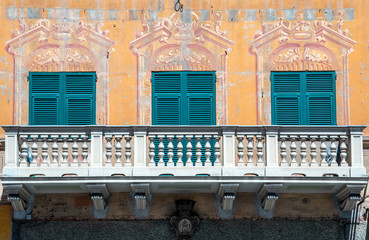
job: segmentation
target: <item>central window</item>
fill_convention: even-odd
[[[179,72],[152,72],[152,89],[153,125],[215,125],[215,72],[200,72],[183,71]]]

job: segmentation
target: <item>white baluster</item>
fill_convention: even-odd
[[[126,159],[124,165],[126,167],[130,167],[132,166],[131,159],[131,147],[132,149],[130,142],[132,138],[133,137],[129,135],[125,135],[125,139],[126,143],[125,148],[125,155]]]
[[[205,148],[205,162],[204,166],[211,166],[212,164],[210,159],[211,155],[211,147],[210,140],[211,136],[209,135],[205,135],[205,141],[206,139]]]
[[[105,165],[107,167],[111,167],[112,165],[111,159],[112,157],[112,145],[111,143],[112,139],[112,135],[105,135],[106,144],[105,147],[105,151],[106,149],[105,154],[106,158]]]
[[[237,147],[237,151],[238,149],[237,154],[239,159],[237,165],[238,167],[245,166],[244,159],[243,161],[244,153],[244,144],[243,146],[244,135],[237,135],[238,144]]]
[[[221,167],[220,156],[220,146],[219,142],[220,138],[218,135],[215,135],[214,138],[215,142],[214,147],[214,158],[215,158],[213,166],[219,167],[220,165]]]
[[[300,137],[301,141],[300,150],[301,150],[300,154],[301,158],[301,166],[306,167],[308,166],[308,164],[306,160],[307,155],[306,150],[307,149],[306,142],[305,143],[307,136],[305,135],[301,135]]]
[[[55,167],[59,166],[58,160],[59,152],[59,147],[57,142],[58,140],[58,135],[53,135],[51,136],[53,143],[51,147],[52,149],[52,155],[51,153],[52,158],[50,160],[50,165],[51,167]]]
[[[257,146],[257,153],[258,159],[257,166],[264,166],[263,151],[264,146],[262,140],[262,135],[257,135],[256,137],[258,141]]]
[[[191,140],[192,142],[192,136],[190,135],[186,135],[187,143],[186,150],[187,148],[186,157],[187,157],[186,166],[192,166],[193,164],[191,157],[192,159],[192,145]]]
[[[38,147],[37,143],[38,135],[32,135],[31,137],[33,141],[33,143],[31,147],[32,151],[31,155],[32,157],[32,161],[29,166],[32,167],[38,166],[37,157],[38,159]]]
[[[325,142],[327,137],[328,136],[321,136],[321,143],[320,148],[321,154],[320,152],[321,160],[321,166],[327,167],[328,165],[328,163],[326,161],[327,151],[327,147]]]
[[[72,148],[72,163],[70,163],[70,166],[74,166],[74,167],[78,166],[78,146],[77,142],[78,138],[78,135],[73,135],[71,136],[73,141]]]
[[[150,140],[149,149],[149,156],[150,158],[149,163],[149,167],[154,167],[155,165],[154,156],[155,158],[155,146],[154,142],[155,136],[151,135],[149,135],[149,142]]]
[[[254,135],[247,135],[246,137],[248,141],[247,148],[247,158],[248,156],[247,166],[252,166],[256,165],[253,161],[253,151],[254,147],[253,143],[254,139]]]
[[[334,167],[338,167],[337,158],[336,159],[337,155],[337,151],[336,138],[337,140],[338,136],[331,136],[330,139],[331,139],[331,143],[330,147],[331,149],[331,153],[330,155],[332,160],[331,162],[331,166]]]
[[[63,135],[62,138],[63,138],[62,153],[62,157],[63,159],[61,165],[64,166],[68,166],[68,145],[67,140],[68,142],[68,137],[67,135]]]
[[[286,152],[287,147],[286,144],[286,140],[287,136],[286,135],[282,135],[280,136],[281,138],[281,143],[280,148],[281,154],[280,152],[281,160],[280,166],[282,167],[286,167],[289,166],[289,165],[286,159],[287,155],[287,150]]]
[[[158,150],[159,148],[158,158],[159,156],[159,161],[157,165],[157,166],[162,167],[163,167],[165,163],[164,162],[164,149],[165,147],[163,142],[164,138],[164,136],[160,135],[158,137],[159,141]]]
[[[22,144],[21,145],[21,157],[19,165],[21,167],[26,167],[28,166],[27,157],[28,156],[27,151],[28,147],[27,143],[28,135],[21,135]]]
[[[88,138],[85,134],[82,139],[83,143],[82,144],[82,161],[79,165],[79,166],[83,166],[87,167],[89,165],[88,162],[87,157],[88,159],[88,147],[87,140]]]
[[[341,141],[340,149],[340,153],[341,161],[340,166],[343,167],[348,167],[348,163],[346,159],[347,159],[347,147],[346,142],[347,136],[341,136],[340,138],[342,142]]]
[[[299,166],[298,162],[296,161],[297,151],[296,153],[297,148],[296,141],[297,136],[293,135],[290,136],[291,140],[291,144],[290,147],[291,151],[290,155],[291,157],[291,164],[289,164],[293,167],[295,167]]]
[[[115,137],[115,152],[116,160],[114,166],[119,167],[121,167],[123,165],[121,160],[122,156],[122,147],[121,143],[122,137],[121,135],[117,135],[113,136]]]
[[[41,137],[43,141],[43,143],[41,147],[42,149],[41,157],[41,161],[40,166],[43,167],[47,167],[49,166],[48,161],[48,147],[47,140],[48,136],[46,135],[42,135]]]
[[[310,166],[314,167],[318,166],[318,164],[316,160],[317,155],[316,148],[317,150],[316,144],[315,142],[318,137],[316,136],[310,136],[311,141],[310,148],[310,153],[311,159]]]
[[[184,166],[183,159],[182,161],[183,155],[183,145],[182,143],[183,135],[177,135],[178,144],[177,147],[177,154],[178,160],[176,164],[176,166]]]
[[[200,140],[201,142],[201,137],[202,137],[201,135],[197,135],[195,136],[196,138],[196,142],[197,140],[196,147],[196,159],[195,166],[202,166],[201,158],[202,154],[201,150],[202,146]]]
[[[173,151],[174,147],[172,142],[174,137],[173,135],[169,135],[167,136],[168,140],[168,144],[167,148],[168,150],[167,154],[168,158],[167,166],[169,167],[173,167],[174,165],[173,158],[174,154]]]

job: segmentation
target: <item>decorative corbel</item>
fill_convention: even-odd
[[[27,208],[28,201],[31,195],[31,193],[25,188],[23,184],[17,184],[15,185],[4,185],[4,188],[8,191],[8,195],[7,200],[11,203],[12,207],[15,211],[21,212],[25,212]]]
[[[236,193],[239,186],[239,184],[220,184],[218,191],[218,195],[221,200],[221,206],[222,210],[231,210],[233,209],[234,201],[236,198]]]
[[[263,210],[273,210],[275,207],[276,201],[277,201],[279,197],[278,194],[279,190],[283,187],[283,184],[263,184],[261,188],[259,189],[258,194],[261,200],[261,205]]]
[[[107,185],[105,184],[87,184],[87,186],[86,186],[89,190],[90,191],[90,195],[93,205],[94,210],[105,210],[107,205],[108,205],[108,199],[110,195],[110,192]]]
[[[136,209],[141,210],[143,210],[147,208],[148,204],[148,199],[151,193],[150,192],[150,184],[146,183],[142,184],[131,184],[132,193],[134,197],[135,201]]]
[[[362,184],[354,185],[349,184],[351,185],[346,185],[343,189],[336,193],[337,199],[338,197],[340,207],[342,211],[350,211],[354,209],[356,205],[356,202],[361,200],[361,194],[360,194],[363,188],[366,186]]]

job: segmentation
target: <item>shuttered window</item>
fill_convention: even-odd
[[[279,125],[336,125],[336,114],[335,91],[335,72],[329,71],[324,71],[320,72],[271,72],[272,96],[272,124]]]
[[[184,71],[182,72],[153,72],[152,75],[153,118],[153,125],[215,125],[215,72],[196,72]]]
[[[50,72],[46,73],[42,72],[30,72],[29,77],[30,86],[29,119],[30,125],[91,125],[95,124],[95,91],[96,74],[93,72]]]
[[[153,125],[215,125],[215,72],[196,72],[185,71],[181,72],[152,72],[152,89]],[[192,151],[193,155],[191,160],[186,160],[186,154],[187,150],[185,146],[187,145],[187,139],[182,139],[183,151],[183,160],[186,165],[192,165],[196,160],[196,140],[192,139]],[[173,160],[176,163],[178,159],[177,156],[177,147],[178,141],[175,137],[173,140],[174,149],[173,150],[174,155]],[[168,162],[167,151],[168,139],[164,138],[164,162]],[[205,139],[201,139],[202,151],[201,161],[205,163]],[[214,163],[214,146],[215,142],[212,138],[210,141],[211,149],[211,155],[210,160]],[[157,138],[154,143],[155,145],[155,161],[158,162],[158,146],[159,142]]]

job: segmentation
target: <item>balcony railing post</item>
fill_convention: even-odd
[[[226,127],[224,128],[223,129],[223,166],[226,167],[234,167],[236,166],[235,159],[235,128],[231,127]]]
[[[12,128],[10,129],[6,129],[5,134],[5,164],[3,171],[3,175],[6,176],[8,175],[15,176],[17,175],[17,168],[19,165],[19,158],[18,137],[18,128]]]
[[[89,171],[90,171],[90,175],[95,176],[100,174],[101,176],[101,168],[103,165],[103,127],[96,126],[91,129],[91,154],[90,165],[91,167]]]
[[[366,175],[366,170],[364,166],[363,159],[363,127],[350,127],[350,143],[351,173],[351,177],[361,177]]]
[[[134,146],[133,144],[134,150],[134,167],[146,167],[147,165],[147,131],[146,127],[136,127],[134,130]]]
[[[265,129],[265,158],[266,172],[266,176],[273,176],[273,169],[275,169],[279,167],[278,159],[279,159],[278,137],[278,127],[274,126],[267,126]]]

